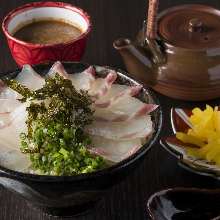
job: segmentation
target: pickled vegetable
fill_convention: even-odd
[[[213,108],[207,104],[205,111],[195,107],[192,111],[192,114],[189,119],[192,125],[192,128],[188,129],[187,133],[179,132],[176,133],[176,137],[183,142],[197,146],[194,148],[187,148],[187,152],[191,155],[203,159],[208,160],[206,161],[217,163],[215,164],[220,165],[220,112],[217,107]]]

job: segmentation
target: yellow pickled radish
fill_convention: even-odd
[[[201,157],[200,152],[199,153],[198,149],[192,148],[187,148],[187,153],[191,156],[199,158]]]
[[[220,111],[218,111],[218,108],[215,108],[214,115],[214,125],[217,132],[220,132]]]
[[[199,153],[202,158],[206,158],[207,153],[211,150],[212,146],[213,145],[207,144],[205,146],[200,149],[199,148]]]
[[[194,136],[186,134],[181,132],[177,132],[176,135],[177,139],[178,139],[185,143],[193,144],[197,146],[201,147],[205,145],[205,143],[198,138]]]
[[[200,148],[193,148],[187,147],[187,153],[192,156],[204,159],[211,162],[215,162],[218,165],[220,165],[220,112],[218,107],[213,108],[206,104],[206,109],[202,110],[199,108],[194,108],[190,117],[190,121],[192,125],[192,128],[188,129],[187,133],[179,132],[176,133],[176,137],[183,142],[195,145]]]
[[[193,114],[190,118],[190,122],[194,125],[199,123],[200,121],[201,123],[202,115],[203,113],[201,109],[197,108],[194,108],[192,111]]]
[[[209,161],[214,161],[216,156],[220,153],[220,145],[216,142],[212,142],[214,143],[210,143],[210,150],[208,151],[206,155],[206,159]]]
[[[215,158],[214,162],[218,165],[220,166],[220,152]]]

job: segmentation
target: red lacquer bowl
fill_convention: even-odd
[[[2,26],[3,31],[6,36],[11,53],[16,62],[20,66],[27,64],[37,64],[50,61],[79,61],[84,53],[88,36],[91,30],[91,25],[90,18],[86,12],[81,9],[69,4],[61,2],[35,2],[33,3],[27,4],[17,8],[12,11],[5,17],[3,21]],[[31,23],[33,20],[37,20],[48,19],[54,19],[65,20],[74,24],[82,30],[82,34],[78,38],[71,41],[65,43],[53,44],[34,44],[25,42],[17,39],[13,37],[14,33],[25,24]]]

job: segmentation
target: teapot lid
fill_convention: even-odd
[[[174,46],[191,49],[197,49],[212,48],[220,45],[220,11],[214,8],[208,6],[202,5],[185,5],[173,7],[160,14],[158,22],[158,33],[161,38],[170,44]]]

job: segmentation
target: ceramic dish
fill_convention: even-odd
[[[73,215],[87,210],[103,198],[105,192],[110,188],[122,180],[138,166],[150,148],[154,143],[158,137],[161,128],[162,120],[162,113],[160,108],[159,108],[151,114],[154,125],[154,129],[155,131],[145,145],[141,147],[138,151],[126,159],[112,166],[93,173],[77,175],[75,176],[43,176],[30,174],[26,174],[13,171],[0,166],[0,183],[6,188],[18,194],[26,199],[30,205],[30,203],[48,213],[55,215]],[[81,72],[89,66],[81,63],[63,63],[64,67],[68,73]],[[126,76],[126,73],[116,69],[118,76],[117,83],[120,83],[130,85],[140,85],[139,83]],[[151,92],[146,89],[142,89],[139,98],[146,102],[159,104],[157,100]],[[34,66],[34,69],[38,72],[43,74],[47,73],[52,64],[42,64]],[[107,73],[106,68],[112,69],[108,67],[95,69],[100,77],[104,77]],[[7,73],[5,76],[15,77],[21,70],[17,70]]]
[[[185,149],[187,145],[176,139],[175,135],[171,135],[173,136],[166,137],[161,139],[160,142],[163,147],[170,153],[175,156],[178,160],[179,165],[185,168],[190,171],[201,175],[210,176],[215,178],[220,179],[220,167],[214,164],[203,159],[199,159],[195,157],[188,155]],[[172,127],[174,134],[178,131],[180,132],[184,132],[188,130],[189,128],[188,121],[187,123],[186,117],[191,115],[191,110],[187,109],[173,108],[171,110],[171,121]]]
[[[4,19],[2,24],[2,28],[5,35],[7,39],[10,50],[13,57],[18,65],[21,66],[25,64],[37,64],[49,61],[55,61],[59,60],[64,61],[79,61],[83,54],[85,49],[88,36],[91,30],[91,25],[90,18],[86,12],[81,9],[74,6],[70,4],[61,2],[35,2],[33,3],[27,4],[19,7],[11,11]],[[82,34],[77,38],[72,40],[65,43],[51,44],[36,44],[28,43],[17,39],[12,35],[18,27],[23,26],[24,22],[26,24],[30,23],[34,20],[41,20],[49,19],[53,19],[62,20],[70,22],[74,24],[82,30]]]
[[[152,195],[148,201],[147,205],[147,209],[149,216],[151,220],[220,220],[220,190],[197,189],[195,188],[175,188],[163,190]]]

